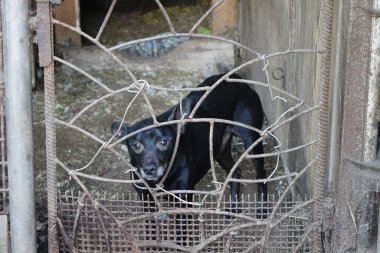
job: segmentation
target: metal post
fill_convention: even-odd
[[[378,253],[380,250],[380,235],[379,231],[380,225],[380,202],[378,205],[378,224],[377,231],[378,229],[377,236],[377,245],[376,247]]]
[[[9,248],[8,241],[9,240],[8,233],[8,219],[7,215],[0,215],[0,227],[1,225],[0,234],[0,253],[7,253],[9,252]]]
[[[4,60],[4,72],[6,103],[6,115],[7,137],[8,159],[10,214],[11,246],[12,252],[17,253],[21,253],[26,252],[31,253],[36,252],[35,209],[34,184],[33,153],[32,118],[31,87],[31,68],[29,18],[30,5],[29,1],[21,0],[3,0],[3,7]]]
[[[378,50],[380,46],[380,40],[379,36],[380,32],[380,22],[377,17],[373,17],[372,24],[372,32],[371,55],[371,63],[370,67],[371,73],[369,80],[369,84],[371,92],[368,94],[373,94],[371,98],[375,97],[373,102],[370,106],[374,106],[372,105],[378,106],[379,102],[379,94],[378,87],[379,71],[380,54]],[[380,202],[378,205],[378,215],[377,238],[377,244],[376,248],[378,253],[380,250],[380,231],[379,233],[380,227]],[[373,154],[365,154],[368,156],[364,159],[371,160],[375,159],[376,155],[376,147]],[[373,7],[377,10],[380,6],[380,0],[374,0]],[[375,131],[377,136],[380,134]],[[375,119],[370,119],[373,120]],[[367,114],[369,116],[371,116]]]

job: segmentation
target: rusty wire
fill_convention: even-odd
[[[167,12],[159,0],[155,0],[168,25],[170,33],[131,41],[107,48],[99,42],[117,0],[113,1],[95,39],[81,30],[79,22],[79,7],[76,3],[77,22],[74,27],[51,17],[52,24],[62,26],[83,36],[105,52],[124,69],[133,82],[127,86],[120,89],[113,90],[97,78],[80,68],[58,57],[54,57],[55,61],[62,63],[87,77],[102,88],[106,94],[94,100],[67,122],[54,118],[54,85],[53,66],[46,68],[46,112],[47,138],[48,166],[48,181],[51,180],[49,191],[49,222],[54,221],[50,228],[54,231],[48,241],[53,245],[57,244],[56,233],[58,228],[65,244],[72,252],[79,252],[82,246],[76,243],[84,238],[88,231],[79,233],[79,227],[83,228],[87,226],[82,213],[93,216],[105,244],[103,251],[113,252],[112,238],[114,231],[108,227],[110,223],[115,224],[115,229],[121,233],[125,244],[123,249],[129,248],[131,252],[142,252],[141,248],[164,248],[189,252],[199,252],[225,237],[230,248],[233,244],[233,237],[239,232],[255,230],[260,239],[249,240],[241,250],[247,252],[260,248],[262,252],[271,247],[268,241],[271,235],[276,233],[279,226],[300,218],[294,215],[318,201],[314,198],[300,202],[292,201],[292,206],[282,213],[287,195],[299,178],[308,172],[314,161],[310,163],[299,172],[262,179],[233,179],[232,175],[240,163],[246,159],[276,156],[278,164],[281,154],[307,148],[316,144],[316,139],[290,149],[284,150],[275,134],[276,130],[303,116],[316,111],[320,106],[306,105],[303,100],[281,89],[271,86],[267,67],[271,58],[292,54],[319,53],[318,49],[294,49],[293,35],[293,23],[290,23],[292,35],[289,44],[289,49],[281,52],[262,54],[236,41],[213,35],[194,34],[195,30],[210,13],[225,1],[219,0],[201,17],[187,33],[177,33]],[[124,156],[113,148],[126,139],[140,132],[161,126],[174,125],[180,128],[183,123],[206,122],[210,125],[210,136],[209,143],[213,142],[214,123],[221,123],[239,126],[258,133],[262,136],[246,150],[241,155],[223,182],[217,182],[213,160],[211,170],[215,186],[214,191],[163,191],[162,183],[169,172],[169,169],[156,188],[151,188]],[[138,80],[129,68],[114,52],[118,48],[152,40],[175,37],[185,37],[217,40],[229,43],[248,52],[252,58],[231,70],[210,87],[171,89],[149,84],[147,80]],[[255,86],[267,87],[273,101],[277,99],[288,102],[282,95],[295,102],[296,106],[291,106],[268,128],[263,130],[233,121],[210,118],[193,118],[204,99],[224,80],[231,82],[243,82]],[[124,120],[134,100],[139,97],[144,98],[154,124],[127,135],[115,141],[116,134],[105,142],[95,135],[75,125],[75,121],[96,105],[122,92],[135,93],[134,97],[126,108],[122,119]],[[186,246],[163,240],[142,241],[141,236],[128,226],[139,221],[140,226],[146,221],[155,219],[156,225],[164,222],[156,217],[178,214],[207,215],[217,215],[223,224],[223,228],[213,235],[205,237],[209,231],[205,227],[213,225],[203,223],[199,217],[198,221],[201,231],[199,239]],[[118,212],[114,212],[113,207],[103,203],[94,196],[79,177],[106,182],[129,184],[143,183],[153,197],[152,201],[158,210],[154,213],[141,213],[141,210],[128,217]],[[254,183],[282,180],[284,178],[292,179],[278,200],[268,203],[272,208],[268,219],[262,220],[255,217],[257,210],[251,207],[257,200],[242,202],[250,208],[240,213],[233,213],[223,210],[229,202],[224,196],[229,182]],[[55,123],[69,128],[89,137],[101,146],[85,166],[75,169],[57,158],[55,152]],[[147,89],[163,90],[179,92],[182,98],[182,92],[201,90],[206,91],[188,117],[166,122],[158,122],[152,105],[146,93]],[[72,193],[71,200],[77,201],[73,225],[69,224],[62,212],[57,218],[56,180],[54,171],[57,164],[77,183],[85,193],[80,197],[75,197]],[[121,159],[129,169],[128,173],[134,172],[140,178],[127,180],[105,178],[85,173],[88,166],[92,164],[99,153],[105,148]],[[266,82],[259,82],[251,80],[239,80],[229,77],[234,73],[253,64],[263,64],[262,70],[267,78]],[[183,201],[187,208],[168,209],[164,196],[174,196],[178,193],[198,194],[199,200]],[[272,153],[251,155],[250,151],[260,142],[272,136],[278,141],[277,145],[279,149]],[[292,249],[297,253],[307,241],[311,230],[309,226],[299,230],[300,234],[296,244]],[[175,145],[169,168],[170,169],[177,151],[180,135],[177,134]],[[62,198],[60,198],[60,208],[66,208]],[[278,92],[282,96],[273,96],[272,91]],[[212,144],[210,146],[211,161],[213,156]],[[207,208],[210,204],[210,199],[213,199],[212,208]],[[65,226],[72,226],[71,234]],[[254,227],[260,227],[260,233],[256,231]],[[297,113],[290,115],[296,109],[300,109]],[[256,210],[252,215],[251,209]],[[221,218],[228,216],[232,219]],[[238,225],[233,224],[238,221]]]
[[[321,2],[323,7],[322,16],[322,28],[321,41],[323,52],[321,59],[320,80],[320,105],[318,125],[318,138],[319,144],[317,148],[317,163],[315,175],[314,196],[315,196],[314,213],[313,238],[313,252],[317,253],[322,252],[323,248],[321,239],[322,221],[324,209],[323,207],[325,184],[325,177],[327,166],[327,152],[328,138],[329,98],[329,85],[330,79],[331,57],[332,24],[333,18],[333,0],[325,0]]]
[[[131,197],[118,197],[112,201],[120,204],[126,201],[130,202],[130,209],[126,212],[114,212],[102,210],[105,214],[103,219],[106,220],[108,225],[114,224],[129,231],[133,234],[137,234],[137,231],[131,228],[135,226],[144,226],[144,221],[151,220],[158,216],[163,216],[167,217],[158,221],[159,229],[164,229],[166,224],[176,222],[170,217],[174,217],[185,212],[192,215],[191,222],[196,222],[190,226],[195,226],[207,233],[207,230],[212,227],[219,231],[198,244],[194,242],[192,246],[181,246],[168,241],[161,243],[150,239],[146,236],[147,241],[139,241],[135,235],[136,243],[143,248],[151,246],[160,247],[165,247],[175,250],[175,249],[186,252],[197,252],[202,249],[213,249],[213,252],[221,252],[220,247],[214,244],[225,236],[233,236],[234,240],[238,241],[250,233],[256,233],[255,236],[262,235],[265,230],[260,229],[269,224],[273,234],[279,233],[279,231],[285,231],[281,227],[291,220],[297,223],[304,218],[295,214],[311,205],[314,200],[307,200],[291,207],[286,207],[286,201],[278,209],[281,214],[280,218],[272,224],[267,220],[259,220],[254,217],[256,211],[252,208],[255,204],[256,199],[250,199],[243,195],[243,211],[240,213],[231,213],[227,211],[217,211],[211,206],[217,203],[213,200],[208,202],[208,208],[200,209],[196,207],[187,207],[184,209],[173,208],[162,198],[161,203],[166,206],[164,212],[152,213],[142,212],[140,205],[141,201],[136,193]],[[71,207],[69,206],[71,202],[76,200],[81,201],[85,200],[81,209],[86,208],[87,216],[83,216],[76,215],[75,224],[74,228],[77,235],[91,223],[90,220],[98,215],[94,207],[86,199],[87,193],[81,196],[76,197],[73,193],[66,193],[60,196],[61,200],[61,210],[67,212]],[[247,236],[247,240],[234,250],[242,249],[258,242]],[[307,239],[308,234],[306,229],[305,236],[294,242],[294,248],[300,248],[300,244],[304,243]],[[221,217],[217,222],[222,222],[228,225],[217,228],[213,223],[217,221],[211,217]],[[97,205],[103,207],[109,196],[107,195],[98,200]],[[76,239],[83,242],[88,235],[82,235],[86,237],[75,238],[71,234],[67,234],[71,241]],[[276,242],[270,242],[267,249],[276,249]],[[62,224],[66,225],[70,224],[67,216],[63,216]],[[164,238],[170,235],[170,230],[161,231]],[[129,245],[125,243],[119,251],[125,252]],[[114,231],[108,237],[118,240]],[[268,203],[270,207],[277,202],[272,202],[273,196]],[[117,204],[112,204],[110,208],[117,206]],[[244,233],[242,235],[236,234],[236,232]],[[236,222],[236,226],[229,225]],[[224,203],[228,205],[228,199]],[[79,211],[72,210],[77,213]]]

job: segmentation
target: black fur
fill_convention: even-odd
[[[186,123],[182,128],[178,150],[172,167],[163,184],[166,190],[193,190],[195,186],[204,176],[210,168],[209,141],[210,123]],[[213,118],[230,120],[242,123],[261,129],[263,122],[263,112],[260,99],[256,92],[245,83],[235,83],[223,81],[209,95],[203,102],[195,114],[193,118]],[[152,188],[157,184],[165,173],[173,152],[176,136],[177,124],[158,127],[136,134],[122,142],[128,147],[131,163]],[[261,136],[256,132],[241,127],[219,123],[215,123],[213,142],[214,157],[228,174],[235,163],[231,154],[232,135],[238,136],[243,142],[246,149]],[[183,113],[189,114],[204,93],[204,91],[192,92],[182,100],[182,109],[178,104],[157,117],[158,122],[163,122],[174,119],[180,119]],[[115,134],[119,128],[118,137],[122,137],[137,130],[153,124],[152,118],[146,118],[131,125],[123,124],[120,128],[120,121],[112,122],[112,130]],[[257,178],[262,179],[266,178],[263,157],[252,161],[257,173]],[[238,203],[239,189],[239,183],[231,181],[231,198],[234,203]],[[205,80],[199,87],[211,86],[224,75],[215,75]],[[266,184],[258,184],[258,192],[261,201],[266,201],[267,189]],[[263,154],[263,146],[261,141],[252,150],[252,154]],[[148,191],[135,186],[141,197],[148,195]],[[240,170],[238,167],[233,174],[233,178],[240,178]],[[234,74],[231,78],[241,78]]]

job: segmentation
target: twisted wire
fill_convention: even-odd
[[[331,50],[332,19],[333,7],[333,0],[326,0],[322,2],[323,11],[322,16],[322,24],[321,43],[323,51],[321,58],[320,85],[320,103],[318,127],[319,139],[317,150],[317,164],[315,174],[314,197],[314,218],[313,239],[312,248],[314,253],[318,252],[322,252],[321,228],[323,213],[324,188],[325,184],[325,175],[327,158],[328,130],[328,104],[329,86],[330,72]]]

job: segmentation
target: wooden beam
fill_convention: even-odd
[[[54,7],[54,14],[56,19],[75,27],[76,25],[75,4],[75,0],[64,0],[61,4]],[[66,45],[72,45],[81,46],[81,36],[77,33],[57,25],[54,27],[55,32],[55,36],[56,42]]]

